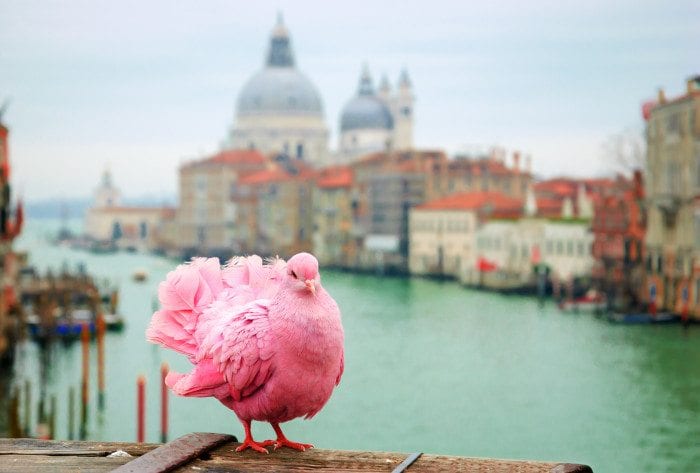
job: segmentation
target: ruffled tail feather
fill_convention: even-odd
[[[146,331],[146,338],[150,341],[184,354],[194,359],[197,349],[197,343],[194,336],[199,316],[215,299],[224,288],[221,269],[218,258],[196,258],[190,263],[179,266],[168,274],[166,280],[160,284],[158,293],[161,309],[153,314],[150,324]]]

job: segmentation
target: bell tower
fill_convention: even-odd
[[[395,126],[394,131],[394,147],[398,150],[405,150],[413,148],[413,128],[414,104],[415,98],[413,94],[411,81],[405,68],[403,69],[399,78],[397,94],[395,95],[394,119]]]

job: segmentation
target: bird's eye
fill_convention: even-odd
[[[297,278],[297,277],[296,273],[292,270],[290,270],[290,274],[295,278]]]

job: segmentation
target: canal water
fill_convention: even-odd
[[[457,283],[404,278],[387,278],[327,271],[322,273],[323,284],[340,304],[346,333],[346,370],[342,381],[326,407],[311,421],[298,420],[286,424],[285,432],[294,440],[312,443],[321,448],[423,452],[454,455],[577,462],[589,464],[598,472],[625,472],[696,471],[700,456],[700,326],[617,326],[588,314],[561,314],[551,302],[541,307],[533,298],[500,295],[461,288]],[[106,406],[102,414],[96,411],[95,345],[91,349],[91,401],[88,437],[97,440],[135,441],[136,379],[142,373],[147,379],[147,441],[159,441],[159,367],[164,360],[178,370],[188,370],[185,358],[147,343],[144,338],[158,284],[177,263],[164,258],[127,253],[100,255],[50,245],[48,238],[58,230],[57,221],[30,221],[16,248],[29,250],[31,263],[41,270],[84,264],[90,273],[120,285],[120,310],[128,324],[123,332],[106,335]],[[81,362],[79,345],[55,345],[48,354],[49,362],[42,363],[39,349],[33,342],[22,343],[10,384],[31,380],[34,400],[38,400],[43,369],[46,393],[58,398],[57,437],[68,437],[67,402],[69,386],[79,387]],[[230,432],[242,437],[242,428],[232,413],[212,399],[187,399],[170,396],[170,439],[194,431]],[[141,267],[150,274],[146,283],[135,283],[130,276]],[[267,425],[254,424],[255,436],[269,438],[273,433]]]

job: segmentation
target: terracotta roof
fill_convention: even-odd
[[[486,210],[489,206],[494,216],[501,216],[505,217],[518,216],[522,213],[523,203],[521,199],[510,197],[499,192],[461,192],[431,201],[415,207],[420,210]]]
[[[335,188],[350,187],[353,182],[353,172],[351,167],[347,166],[334,166],[336,167],[326,168],[320,171],[316,184],[320,188]]]
[[[282,181],[290,179],[290,175],[286,172],[280,169],[270,169],[261,171],[254,172],[245,176],[238,180],[239,185],[254,184],[259,184]]]
[[[257,164],[262,165],[268,162],[268,158],[257,150],[245,150],[225,150],[204,159],[187,163],[182,167],[187,167],[210,164],[243,165],[253,165]]]
[[[292,174],[285,170],[277,166],[276,168],[255,172],[246,175],[238,180],[238,183],[242,185],[261,184],[276,182],[280,182],[298,180],[309,180],[314,179],[317,174],[315,171],[306,168],[302,169],[296,174]]]

